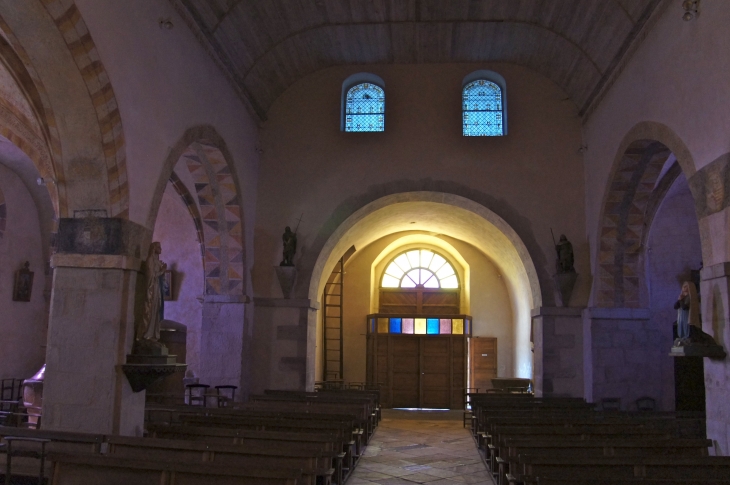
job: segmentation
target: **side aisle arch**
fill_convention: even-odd
[[[652,122],[643,122],[636,125],[625,137],[617,154],[604,198],[599,236],[596,287],[594,293],[594,304],[598,307],[615,307],[638,308],[645,304],[642,257],[644,233],[647,229],[647,208],[661,171],[670,155],[674,154],[680,167],[688,179],[695,173],[694,164],[684,143],[667,126]]]
[[[189,129],[171,150],[165,163],[162,175],[158,182],[147,223],[147,227],[154,227],[163,194],[168,183],[172,184],[187,206],[196,227],[203,257],[204,273],[204,296],[242,296],[245,292],[245,260],[243,240],[244,234],[239,192],[234,173],[232,158],[223,140],[213,127],[207,126],[197,126]],[[189,173],[193,187],[183,182],[182,171]]]

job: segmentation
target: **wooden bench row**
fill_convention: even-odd
[[[703,438],[704,423],[699,419],[678,417],[673,413],[597,413],[590,410],[593,406],[582,406],[579,400],[543,400],[522,396],[511,398],[490,396],[471,399],[475,408],[473,430],[489,461],[489,466],[500,484],[546,484],[569,483],[579,485],[600,481],[606,485],[614,485],[639,483],[673,485],[688,483],[730,484],[730,458],[707,456],[711,441]],[[682,434],[695,436],[682,438]]]

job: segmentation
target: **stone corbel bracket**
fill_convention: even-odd
[[[151,364],[125,364],[121,365],[122,370],[127,378],[134,393],[139,392],[144,390],[157,380],[171,375],[176,372],[185,370],[188,364],[179,364],[174,364],[157,365]]]

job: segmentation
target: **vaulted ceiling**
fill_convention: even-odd
[[[560,85],[584,114],[655,12],[665,0],[171,0],[224,68],[260,118],[265,119],[270,105],[293,83],[312,72],[335,65],[383,63],[510,62],[534,69]]]

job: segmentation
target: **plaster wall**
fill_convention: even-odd
[[[524,241],[552,300],[550,276],[554,270],[554,250],[550,236],[550,227],[570,238],[578,255],[577,272],[588,276],[586,243],[583,239],[583,176],[578,149],[582,140],[575,108],[556,85],[531,70],[507,64],[482,65],[440,64],[436,65],[379,65],[335,67],[311,74],[288,89],[272,107],[261,132],[263,155],[261,170],[255,246],[258,261],[253,270],[256,296],[280,296],[272,266],[280,263],[280,234],[284,226],[294,226],[303,212],[296,263],[300,272],[295,292],[298,297],[306,297],[310,271],[326,239],[347,216],[369,202],[385,195],[407,191],[430,190],[457,194],[479,202],[504,219]],[[468,73],[488,67],[506,77],[509,102],[509,136],[463,138],[461,123],[461,82]],[[370,72],[384,78],[386,94],[386,128],[384,133],[345,133],[340,131],[340,97],[342,81],[355,72]],[[574,296],[575,305],[587,300],[590,277],[578,281]]]
[[[384,268],[390,261],[391,257],[406,249],[418,247],[431,248],[440,252],[450,259],[463,280],[463,269],[458,268],[458,262],[445,251],[428,243],[420,244],[412,243],[397,249],[372,271],[373,263],[389,245],[404,237],[405,233],[397,233],[382,238],[355,252],[345,265],[344,312],[344,380],[350,382],[366,382],[366,346],[365,317],[371,310],[371,289],[378,290]],[[470,311],[473,318],[473,336],[498,337],[498,376],[514,376],[513,366],[514,328],[516,324],[513,318],[510,297],[506,286],[493,262],[477,249],[467,243],[445,235],[436,236],[452,246],[470,267]],[[317,375],[319,380],[321,376],[322,336],[318,339],[317,354],[319,362]]]
[[[671,2],[623,70],[596,110],[584,124],[584,142],[588,148],[585,154],[586,216],[588,232],[594,259],[603,199],[614,159],[624,136],[639,122],[651,121],[663,124],[687,146],[697,170],[730,150],[730,120],[719,107],[730,104],[730,92],[727,88],[727,80],[730,75],[730,33],[726,27],[730,12],[730,3],[720,0],[706,0],[702,2],[700,16],[691,22],[682,21],[682,0],[671,0]],[[706,267],[719,261],[705,261]],[[684,164],[685,177],[691,176]]]
[[[5,201],[5,231],[0,237],[0,335],[0,378],[28,378],[37,372],[44,363],[48,312],[48,295],[45,294],[47,265],[43,257],[41,232],[37,209],[34,200],[22,180],[13,172],[0,163],[0,189]],[[22,267],[25,261],[29,261],[31,271],[35,271],[30,303],[12,301],[15,272]]]
[[[202,257],[196,230],[188,210],[173,187],[169,183],[163,196],[152,240],[161,242],[162,250],[161,259],[167,263],[169,269],[173,271],[172,301],[165,301],[165,318],[184,324],[187,328],[186,357],[187,368],[199,376],[201,368],[200,357],[201,322],[202,315],[203,273]]]
[[[647,241],[646,260],[646,273],[651,313],[649,325],[657,331],[663,348],[668,349],[672,344],[672,323],[677,319],[677,312],[673,306],[676,301],[683,281],[690,280],[691,270],[698,270],[702,259],[699,228],[694,208],[694,202],[685,177],[680,175],[667,193],[653,220]],[[675,405],[674,372],[673,358],[665,352],[656,356],[659,360],[659,373],[657,377],[662,383],[661,409],[673,410]]]
[[[130,220],[153,227],[156,208],[152,203],[167,155],[188,128],[201,125],[211,125],[224,139],[233,158],[243,212],[247,267],[252,265],[251,231],[255,209],[256,180],[258,165],[256,124],[228,81],[169,2],[151,2],[144,0],[78,0],[77,5],[89,28],[114,87],[124,128],[130,196]],[[159,19],[170,19],[174,26],[170,30],[159,27]]]
[[[727,82],[730,71],[730,33],[726,27],[730,12],[730,3],[720,0],[706,0],[702,2],[700,16],[690,22],[682,21],[682,0],[672,0],[625,67],[596,110],[584,124],[584,143],[589,147],[585,154],[586,222],[592,250],[592,266],[595,267],[602,205],[613,163],[622,140],[632,127],[641,122],[650,121],[665,126],[656,133],[657,140],[665,142],[673,135],[686,145],[688,152],[684,159],[678,158],[686,177],[691,177],[694,171],[706,166],[730,150],[730,120],[719,107],[728,105],[730,98]],[[724,361],[705,360],[705,369],[708,437],[716,441],[716,453],[729,454],[730,414],[726,405],[730,400],[730,366]],[[712,320],[703,322],[704,330],[715,335],[721,345],[728,347],[727,283],[724,269],[703,272],[704,315],[713,315]],[[726,210],[700,220],[704,268],[719,267],[730,258]]]

